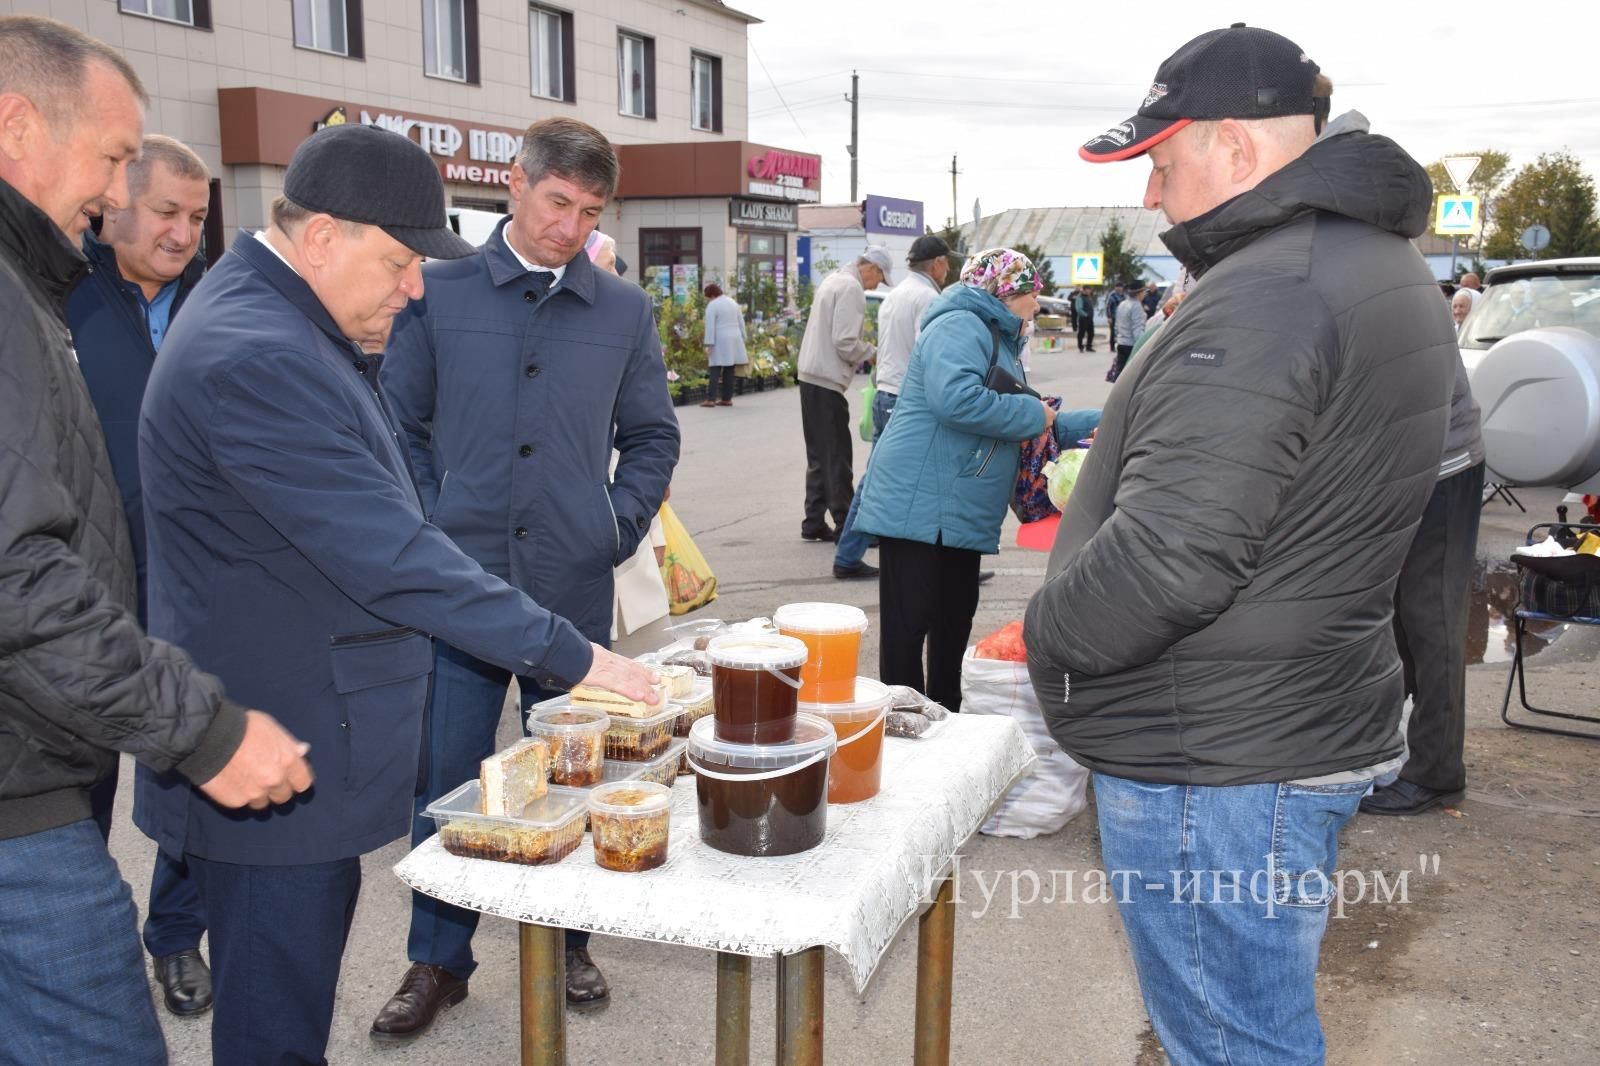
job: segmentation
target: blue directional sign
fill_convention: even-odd
[[[1100,253],[1081,252],[1073,254],[1070,283],[1074,285],[1096,285],[1103,284],[1103,274],[1102,257]]]
[[[1466,236],[1477,232],[1479,217],[1479,197],[1467,195],[1442,195],[1438,197],[1434,227],[1435,233],[1444,236]]]

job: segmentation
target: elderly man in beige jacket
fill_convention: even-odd
[[[844,526],[853,495],[853,458],[846,393],[858,365],[875,357],[875,347],[861,338],[865,312],[865,292],[889,281],[893,261],[883,246],[869,246],[852,262],[829,274],[817,288],[801,345],[798,364],[801,410],[807,457],[805,512],[800,534],[806,541],[835,541]],[[834,526],[830,527],[826,516],[831,512]]]

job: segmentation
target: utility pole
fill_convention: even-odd
[[[952,213],[950,217],[952,229],[959,229],[958,199],[957,188],[957,156],[953,154],[950,172],[952,183]]]
[[[850,202],[855,203],[858,197],[858,107],[859,101],[858,74],[852,70],[852,89],[848,99],[851,105],[851,141],[847,149],[851,160],[850,179]]]

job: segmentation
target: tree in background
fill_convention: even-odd
[[[1541,154],[1536,161],[1523,167],[1498,195],[1494,229],[1483,245],[1483,255],[1491,259],[1517,259],[1528,255],[1520,244],[1522,232],[1529,226],[1541,223],[1551,231],[1551,242],[1533,256],[1542,259],[1600,254],[1600,221],[1596,212],[1597,199],[1594,180],[1568,151]]]
[[[1102,258],[1102,270],[1107,288],[1119,281],[1135,281],[1143,277],[1145,266],[1143,258],[1134,252],[1129,242],[1129,235],[1118,219],[1112,218],[1100,238],[1100,250]]]
[[[1470,177],[1466,189],[1456,188],[1441,160],[1430,164],[1425,168],[1437,194],[1461,193],[1479,197],[1482,234],[1490,233],[1498,196],[1510,174],[1510,154],[1489,148],[1476,151],[1451,153],[1452,156],[1478,156],[1480,161]],[[1482,270],[1477,258],[1482,252],[1482,238],[1462,237],[1461,242],[1462,253],[1472,256],[1474,264],[1472,268],[1481,274]],[[1462,270],[1469,269],[1464,264]]]
[[[1042,284],[1040,295],[1047,296],[1054,296],[1058,289],[1053,276],[1053,266],[1040,247],[1019,242],[1014,245],[1014,250],[1027,257],[1035,266]]]

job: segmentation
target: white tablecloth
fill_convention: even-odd
[[[1036,758],[1016,723],[1008,718],[955,715],[921,739],[886,738],[883,791],[871,800],[829,807],[826,838],[818,848],[792,857],[753,858],[728,855],[703,845],[699,838],[693,777],[681,776],[675,788],[668,863],[647,873],[619,873],[597,867],[589,839],[560,863],[534,867],[452,856],[432,837],[395,866],[397,874],[415,890],[459,906],[515,920],[755,956],[792,953],[820,944],[844,958],[860,994],[902,925],[928,904],[931,885],[1017,779],[1030,770]]]

